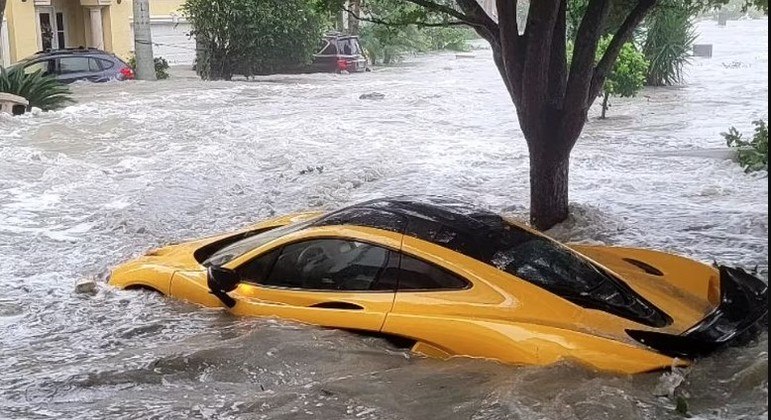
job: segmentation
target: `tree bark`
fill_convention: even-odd
[[[605,92],[603,96],[602,107],[601,115],[600,119],[606,119],[606,112],[609,107],[609,93]]]
[[[568,198],[569,160],[570,150],[565,147],[544,147],[535,143],[529,143],[530,171],[530,221],[532,226],[540,230],[545,230],[568,218]]]

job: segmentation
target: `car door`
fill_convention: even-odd
[[[395,298],[395,272],[398,253],[380,245],[353,239],[325,238],[312,238],[285,244],[262,254],[236,268],[242,280],[237,289],[231,294],[238,302],[232,311],[237,314],[248,315],[275,316],[325,326],[379,332]]]
[[[499,291],[492,288],[464,268],[467,261],[458,258],[453,251],[438,246],[421,244],[419,239],[405,235],[399,265],[394,275],[397,279],[397,292],[392,309],[387,316],[382,332],[388,334],[411,337],[417,341],[413,351],[442,358],[457,354],[473,354],[475,343],[485,343],[487,336],[479,335],[483,328],[477,328],[479,324],[503,315],[513,302]]]
[[[338,50],[335,39],[323,39],[318,52],[314,55],[312,63],[310,67],[312,71],[321,72],[333,72],[337,70]]]

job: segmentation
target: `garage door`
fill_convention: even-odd
[[[183,22],[174,23],[167,21],[158,21],[154,22],[151,20],[153,51],[154,56],[165,58],[170,65],[192,65],[195,57],[195,40],[187,35],[192,31],[192,27],[189,23]]]

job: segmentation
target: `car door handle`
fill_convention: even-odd
[[[309,307],[317,308],[336,309],[349,310],[364,310],[364,307],[359,305],[347,302],[333,301],[328,302],[323,302],[314,304]]]

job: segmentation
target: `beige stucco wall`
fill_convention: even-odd
[[[180,7],[184,2],[184,0],[150,0],[150,12],[151,16],[168,16],[173,14],[181,15]]]
[[[109,11],[103,14],[103,22],[105,33],[111,33],[109,50],[124,59],[128,59],[133,48],[133,38],[131,24],[133,13],[133,6],[131,0],[122,0],[121,4],[117,4],[117,0],[113,0],[113,3]],[[107,48],[107,42],[105,39],[105,48]]]
[[[56,11],[64,13],[67,25],[67,47],[90,46],[90,16],[88,7],[101,4],[104,45],[105,50],[110,51],[123,58],[128,58],[133,50],[132,27],[133,6],[131,0],[49,0]],[[10,61],[14,62],[33,54],[40,49],[39,31],[34,0],[8,0],[5,13],[7,20],[9,40]],[[150,13],[152,17],[167,17],[171,15],[181,15],[179,9],[185,0],[150,0]]]
[[[8,0],[6,6],[6,10],[9,39],[10,59],[12,63],[38,51],[37,27],[35,11],[34,5],[32,0],[24,2],[20,0]]]
[[[85,38],[83,30],[83,17],[82,8],[78,1],[68,0],[51,0],[51,6],[53,6],[56,12],[60,12],[64,15],[66,26],[66,47],[72,47],[85,46]],[[37,43],[37,26],[33,26],[36,41]],[[36,49],[40,48],[36,44]]]

